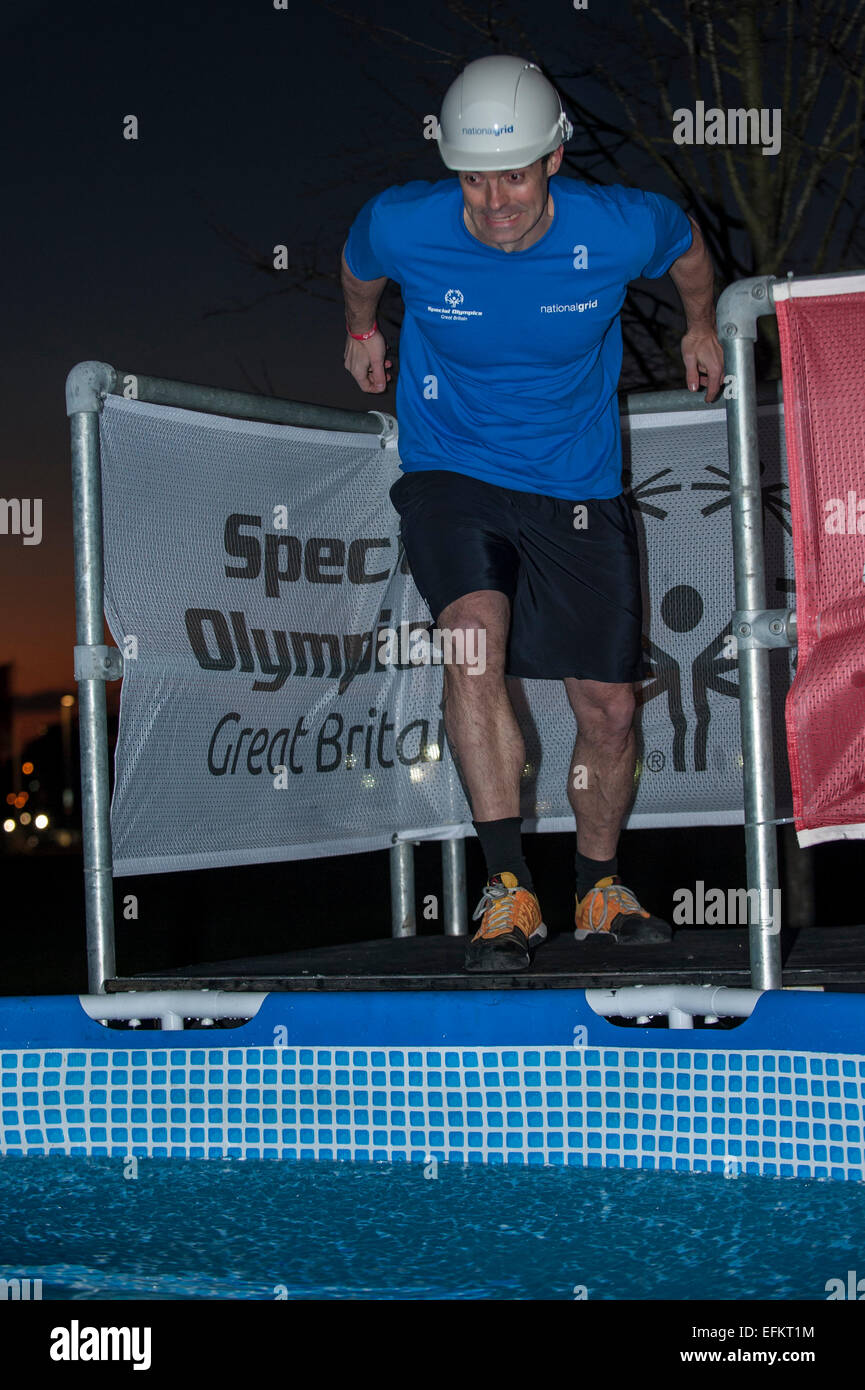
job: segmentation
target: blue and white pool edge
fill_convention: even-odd
[[[865,995],[769,990],[759,997],[752,1015],[732,1029],[622,1029],[593,1012],[582,990],[279,992],[255,997],[256,1016],[232,1030],[118,1031],[89,1017],[77,995],[0,998],[0,1154],[371,1161],[441,1162],[747,1172],[769,1176],[865,1180]],[[203,1010],[214,995],[200,992]]]

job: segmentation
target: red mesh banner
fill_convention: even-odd
[[[865,837],[865,395],[865,291],[799,297],[793,284],[791,297],[777,301],[785,407],[785,425],[795,563],[798,652],[796,675],[786,701],[787,736],[796,827],[801,845],[832,839]]]

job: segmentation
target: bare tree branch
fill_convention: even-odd
[[[556,32],[557,52],[543,38],[543,13],[529,0],[441,0],[436,15],[442,38],[420,38],[408,15],[402,27],[380,25],[369,15],[328,0],[315,1],[357,35],[364,48],[384,54],[437,111],[444,85],[478,50],[519,52],[539,65],[562,92],[575,129],[561,170],[588,183],[661,187],[698,219],[722,283],[756,273],[778,273],[791,256],[812,272],[827,264],[843,268],[865,255],[865,160],[861,135],[865,109],[865,0],[731,0],[722,8],[712,0],[630,0],[631,29],[620,29],[599,10],[592,28]],[[233,302],[213,313],[246,313],[272,296],[301,294],[334,303],[339,293],[337,265],[343,227],[291,247],[291,269],[275,271],[270,251],[260,250],[214,218],[208,223],[241,263],[279,283],[246,304]],[[642,285],[628,296],[622,317],[625,387],[679,381],[679,313],[664,293]],[[344,152],[352,184],[374,190],[417,175],[419,103],[399,81],[384,85],[372,64],[360,69],[382,92],[382,104],[405,121],[406,138],[381,149],[369,141]],[[680,144],[673,139],[676,111],[709,95],[720,111],[781,109],[783,136],[780,151],[770,159],[759,146]],[[401,319],[399,295],[390,285],[382,303],[390,328],[396,333]],[[316,185],[316,193],[333,193],[346,183],[343,175]]]

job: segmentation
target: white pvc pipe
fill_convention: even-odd
[[[671,1029],[693,1029],[694,1025],[693,1017],[690,1013],[671,1006],[668,1017],[668,1024]]]
[[[693,1017],[749,1017],[763,991],[715,986],[634,986],[615,989],[586,989],[585,994],[586,1000],[595,1013],[605,1017],[639,1018],[660,1015],[668,1016],[671,1028],[693,1027]]]
[[[668,1017],[671,1029],[693,1027],[693,1017],[749,1017],[763,991],[716,986],[632,986],[616,989],[586,989],[585,997],[592,1010],[603,1017],[644,1018],[660,1015]],[[256,1015],[267,994],[226,991],[187,990],[183,991],[131,992],[114,995],[97,994],[79,995],[83,1010],[94,1020],[125,1019],[159,1019],[164,1030],[173,1031],[182,1030],[184,1018],[250,1018]]]
[[[124,1019],[128,1020],[159,1019],[164,1030],[171,1031],[182,1030],[184,1018],[251,1018],[257,1014],[268,994],[225,991],[193,990],[130,992],[116,995],[96,994],[79,995],[79,1000],[84,1011],[94,1020]]]

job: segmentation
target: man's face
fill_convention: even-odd
[[[508,252],[525,249],[539,239],[547,229],[552,215],[551,199],[548,192],[548,180],[560,167],[563,151],[560,146],[555,152],[521,169],[502,171],[460,171],[459,176],[464,198],[464,214],[467,228],[484,243]]]

